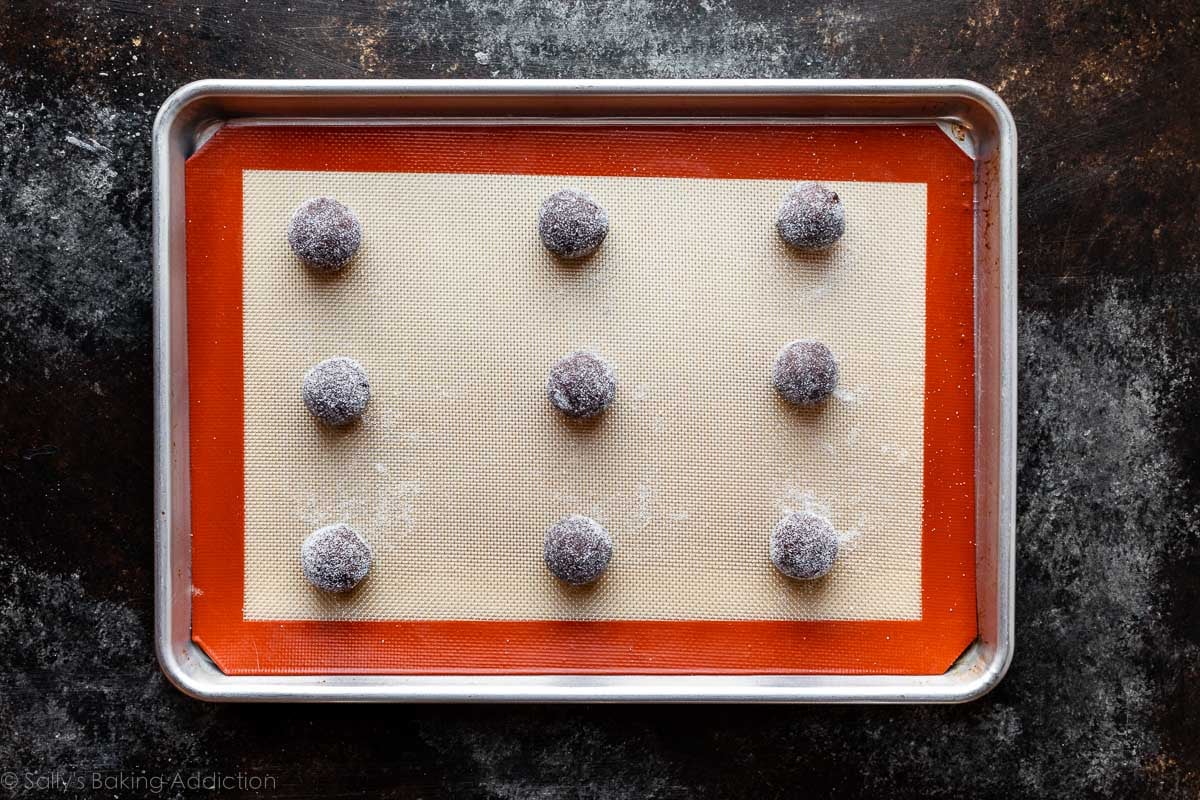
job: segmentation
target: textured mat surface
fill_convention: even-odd
[[[972,162],[934,127],[677,126],[233,127],[220,130],[188,163],[188,297],[192,516],[193,636],[225,671],[239,673],[638,673],[942,672],[974,637],[972,243]],[[291,258],[282,231],[298,201],[319,192],[337,195],[362,215],[367,242],[343,276],[316,280]],[[582,184],[608,205],[614,232],[593,260],[573,266],[556,263],[538,246],[533,223],[540,198],[567,184]],[[377,571],[347,598],[321,597],[300,579],[296,551],[307,531],[333,519],[355,522],[378,547]],[[828,256],[800,257],[783,250],[770,227],[785,186],[804,178],[829,182],[846,196],[851,232]],[[801,586],[779,578],[767,563],[767,533],[782,511],[802,506],[827,512],[845,539],[845,559],[821,582]],[[578,510],[607,523],[618,543],[611,572],[591,589],[564,591],[540,565],[539,538],[553,518]],[[297,399],[299,377],[311,362],[340,352],[365,363],[376,390],[367,418],[349,431],[316,428]],[[541,392],[552,360],[578,346],[602,350],[615,364],[621,385],[611,412],[592,424],[567,423],[552,413]],[[843,392],[823,410],[799,412],[779,402],[767,383],[771,359],[786,340],[809,336],[827,340],[842,359]]]
[[[833,184],[850,211],[849,233],[831,252],[801,257],[781,244],[773,230],[774,212],[789,182],[713,179],[252,171],[243,175],[246,573],[246,619],[908,619],[919,617],[923,409],[925,185],[857,182]],[[290,212],[306,197],[335,196],[361,216],[366,240],[353,265],[336,277],[314,273],[300,265],[283,238]],[[847,540],[833,573],[821,581],[801,584],[778,575],[767,558],[768,532],[784,510],[819,506]],[[570,264],[551,257],[537,239],[536,216],[541,199],[565,185],[584,187],[608,209],[613,232],[595,257]],[[342,520],[356,526],[375,546],[375,565],[367,581],[350,595],[334,596],[309,587],[297,567],[299,544],[315,527]],[[617,550],[608,574],[593,588],[563,588],[541,562],[541,538],[548,524],[569,513],[588,513],[610,528]],[[337,353],[352,356],[367,368],[374,392],[366,419],[349,429],[331,430],[315,422],[298,399],[298,378],[310,364]],[[565,420],[544,398],[545,375],[556,358],[580,347],[603,353],[618,371],[618,399],[602,418],[582,423]],[[839,359],[842,391],[823,407],[798,411],[776,397],[768,376],[780,346],[799,337],[828,342]]]

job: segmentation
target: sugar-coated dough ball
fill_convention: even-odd
[[[301,564],[305,577],[313,586],[325,591],[338,593],[348,591],[360,583],[366,576],[371,566],[373,554],[369,543],[356,531],[348,525],[341,523],[320,528],[311,534],[301,546]]]
[[[347,207],[331,197],[318,197],[305,200],[293,213],[288,230],[288,242],[295,254],[307,265],[317,270],[331,272],[339,270],[346,265],[358,250],[362,240],[362,230],[358,217]]]
[[[561,411],[571,417],[586,418],[597,415],[613,402],[616,389],[615,373],[608,362],[597,354],[585,351],[576,351],[564,357],[554,364],[548,376],[546,390],[551,403]]]
[[[348,357],[336,356],[320,362],[311,368],[305,375],[302,382],[302,398],[309,411],[321,421],[334,426],[346,425],[361,416],[370,398],[370,389],[365,369],[356,361]]]
[[[574,259],[585,257],[597,250],[608,234],[609,224],[607,213],[589,194],[575,189],[563,189],[549,196],[543,203],[539,212],[539,235],[545,247],[553,253],[563,258]]]
[[[772,384],[788,402],[800,405],[812,405],[826,400],[836,388],[838,380],[838,368],[833,354],[825,344],[815,341],[797,340],[786,345],[776,357],[772,371]]]
[[[814,514],[803,512],[793,512],[782,518],[772,531],[769,550],[771,561],[782,574],[795,579],[808,580],[822,577],[831,570],[838,552],[838,539],[832,525],[826,520]]]
[[[544,560],[549,571],[557,578],[569,584],[580,585],[595,581],[605,571],[612,557],[613,545],[611,536],[598,522],[584,515],[571,515],[556,522],[546,531],[544,542]]]
[[[790,246],[806,250],[823,250],[830,247],[845,233],[845,209],[837,194],[821,184],[813,182],[805,182],[795,186],[786,194],[778,210],[777,229],[782,239]]]

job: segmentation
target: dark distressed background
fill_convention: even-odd
[[[238,0],[51,2],[0,1],[0,769],[26,775],[223,771],[277,776],[277,796],[681,798],[700,797],[1200,797],[1200,381],[1200,10],[1195,2],[937,2],[930,0],[839,0],[823,5],[787,2],[624,2]],[[993,86],[1010,104],[1020,129],[1020,413],[1017,656],[1007,679],[985,700],[959,707],[268,707],[203,705],[184,698],[161,677],[152,654],[151,544],[150,127],[156,108],[175,87],[201,77],[490,77],[965,77]]]

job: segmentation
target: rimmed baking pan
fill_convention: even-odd
[[[984,87],[962,81],[199,81],[168,98],[155,124],[156,636],[162,669],[186,693],[213,700],[953,702],[980,696],[1002,677],[1011,656],[1015,417],[1015,128],[1004,104]],[[300,199],[327,194],[349,201],[363,220],[366,244],[344,281],[319,280],[297,267],[280,232]],[[537,382],[549,360],[577,345],[606,351],[618,365],[619,401],[597,426],[565,426],[548,408]],[[335,438],[311,425],[296,397],[296,377],[312,359],[347,349],[369,365],[374,395],[362,424]],[[584,267],[560,264],[541,250],[530,224],[540,198],[561,185],[581,185],[606,201],[613,233]],[[840,356],[840,393],[818,414],[785,409],[760,380],[777,345],[799,330],[829,341]],[[548,520],[577,510],[603,519],[618,541],[612,568],[591,590],[564,590],[540,568],[540,535]],[[350,521],[373,540],[377,559],[365,587],[334,601],[303,584],[296,561],[299,540],[315,525]],[[822,180],[843,195],[849,220],[845,239],[823,257],[796,256],[769,234],[779,194],[797,180]],[[765,557],[765,533],[779,513],[806,508],[830,517],[843,537],[837,567],[822,581],[798,586],[774,573]]]

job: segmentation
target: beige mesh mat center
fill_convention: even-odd
[[[848,207],[847,236],[826,256],[800,256],[786,249],[773,233],[774,211],[789,182],[757,180],[269,171],[243,172],[243,297],[245,552],[245,620],[621,620],[920,619],[925,315],[926,186],[918,183],[830,183]],[[300,266],[286,245],[286,221],[301,199],[331,194],[355,210],[365,228],[362,250],[342,275],[322,278]],[[608,209],[612,232],[597,255],[576,265],[557,261],[542,248],[536,233],[536,209],[547,194],[566,185],[586,188]],[[543,531],[555,518],[574,512],[595,516],[614,534],[615,554],[608,573],[592,588],[566,589],[550,577],[540,560]],[[830,517],[845,543],[831,575],[802,585],[777,575],[766,556],[769,531],[782,512],[813,507]],[[305,583],[298,564],[300,542],[316,527],[339,520],[355,525],[372,543],[376,557],[370,578],[347,596],[326,596]],[[365,418],[350,430],[330,431],[313,422],[299,398],[300,377],[311,364],[330,355],[351,355],[368,369],[373,395]],[[558,357],[580,347],[602,352],[618,371],[618,400],[597,423],[568,422],[544,398],[545,373]],[[768,381],[771,363],[780,346],[795,338],[823,339],[840,359],[841,389],[823,410],[799,411],[778,400]]]

